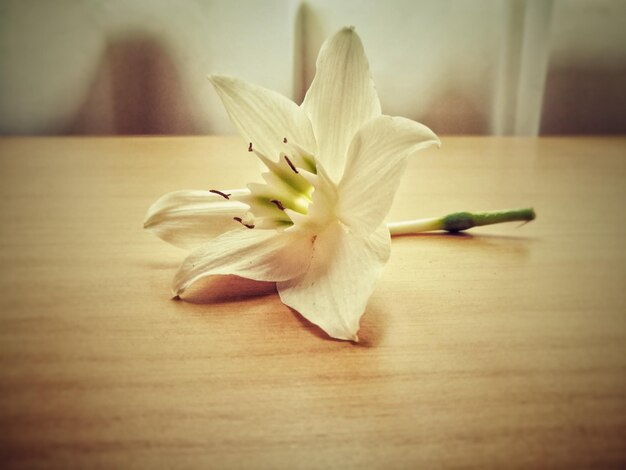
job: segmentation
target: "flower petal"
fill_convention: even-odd
[[[300,276],[277,284],[278,291],[283,303],[293,308],[314,324],[318,325],[333,338],[358,341],[357,332],[359,328],[359,322],[376,282],[390,254],[390,235],[385,225],[381,225],[375,232],[367,236],[356,236],[340,223],[333,223],[315,239],[313,258],[307,271]]]
[[[302,106],[309,117],[318,143],[318,158],[324,165],[329,174],[334,181],[339,181],[344,169],[346,153],[351,140],[359,128],[370,119],[381,114],[380,102],[370,74],[369,65],[360,39],[353,28],[344,28],[325,42],[320,51],[317,61],[315,77],[307,93]]]
[[[187,190],[177,191],[166,194],[160,198],[148,209],[144,221],[144,227],[162,239],[176,246],[183,248],[192,248],[208,241],[216,236],[240,226],[232,217],[243,217],[249,206],[236,200],[250,194],[248,190],[238,189],[222,191],[229,196],[228,200],[217,193],[198,190]]]
[[[301,108],[287,98],[278,93],[238,79],[225,76],[213,75],[208,78],[214,86],[224,105],[231,120],[242,136],[264,155],[272,160],[278,160],[280,153],[290,150],[288,143],[292,141],[310,153],[315,155],[317,148],[315,138],[308,118]],[[283,142],[287,138],[287,143]]]
[[[299,232],[251,229],[241,229],[225,233],[192,252],[183,263],[173,281],[172,290],[175,295],[179,295],[194,282],[211,275],[226,275],[230,274],[258,281],[282,281],[299,275],[306,270],[310,262],[314,237],[306,236]]]
[[[348,151],[348,159],[345,172],[339,186],[338,217],[355,231],[371,232],[377,228],[389,211],[402,174],[405,168],[407,156],[416,151],[435,145],[441,145],[438,137],[427,127],[414,121],[399,117],[381,116],[372,120],[362,127],[355,136]]]

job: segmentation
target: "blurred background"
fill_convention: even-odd
[[[542,135],[551,134],[626,134],[626,0],[313,0],[182,0],[0,0],[0,135],[224,134],[234,132],[206,76],[212,72],[234,75],[278,91],[300,103],[314,74],[316,55],[323,40],[344,25],[354,25],[363,40],[385,114],[402,115],[424,122],[440,134]]]

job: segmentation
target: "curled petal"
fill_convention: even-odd
[[[248,190],[239,189],[222,191],[223,196],[216,192],[197,190],[187,190],[177,191],[166,194],[160,198],[148,209],[144,221],[144,227],[162,239],[176,246],[183,248],[193,248],[208,241],[218,235],[238,227],[238,223],[233,218],[242,216],[247,210],[249,206],[237,200],[249,194]]]
[[[251,229],[244,228],[223,234],[197,249],[187,257],[173,280],[172,290],[175,295],[180,295],[192,284],[200,279],[213,275],[234,275],[258,281],[282,281],[299,275],[309,267],[312,250],[312,236],[303,236],[300,232]]]
[[[301,106],[310,118],[318,145],[318,158],[325,167],[333,181],[338,181],[343,173],[347,149],[354,135],[363,124],[381,113],[380,102],[370,73],[369,66],[360,38],[352,28],[344,28],[325,42],[320,51],[317,61],[315,77]]]
[[[284,142],[285,138],[301,147],[311,154],[315,154],[317,149],[314,135],[308,118],[301,108],[287,98],[278,93],[256,85],[232,77],[213,75],[208,78],[214,86],[224,105],[231,120],[243,137],[252,144],[250,150],[257,149],[264,155],[273,160],[277,160],[280,154],[291,147]]]
[[[333,338],[356,341],[360,320],[376,282],[390,254],[390,237],[388,229],[383,225],[369,236],[356,236],[339,222],[331,225],[315,239],[313,256],[308,270],[298,277],[277,284],[278,291],[283,303],[293,308],[310,321],[320,327]]]
[[[402,174],[405,168],[407,156],[416,151],[435,145],[441,145],[438,137],[427,127],[414,121],[400,117],[380,116],[370,121],[359,130],[350,145],[345,172],[339,186],[339,199],[338,214],[341,220],[356,231],[371,232],[379,226],[389,211]]]

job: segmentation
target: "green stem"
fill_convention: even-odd
[[[469,229],[478,226],[490,225],[504,222],[521,221],[526,222],[534,220],[536,215],[532,208],[485,212],[480,213],[460,212],[454,213],[440,218],[422,219],[408,221],[388,223],[388,227],[392,235],[412,234],[431,231],[444,230],[450,232],[457,232]]]

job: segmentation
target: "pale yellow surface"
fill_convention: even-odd
[[[458,210],[482,210],[534,206],[539,219],[522,227],[513,224],[477,229],[467,236],[425,235],[393,239],[392,256],[363,316],[360,345],[330,340],[281,304],[271,285],[256,286],[227,279],[213,284],[211,293],[195,292],[194,303],[170,300],[169,283],[185,254],[141,229],[146,207],[161,194],[181,188],[237,188],[257,173],[256,164],[237,138],[52,138],[0,140],[0,454],[2,467],[163,468],[512,468],[621,467],[626,461],[626,138],[444,138],[442,150],[423,152],[412,159],[392,209],[393,218],[431,217]]]

